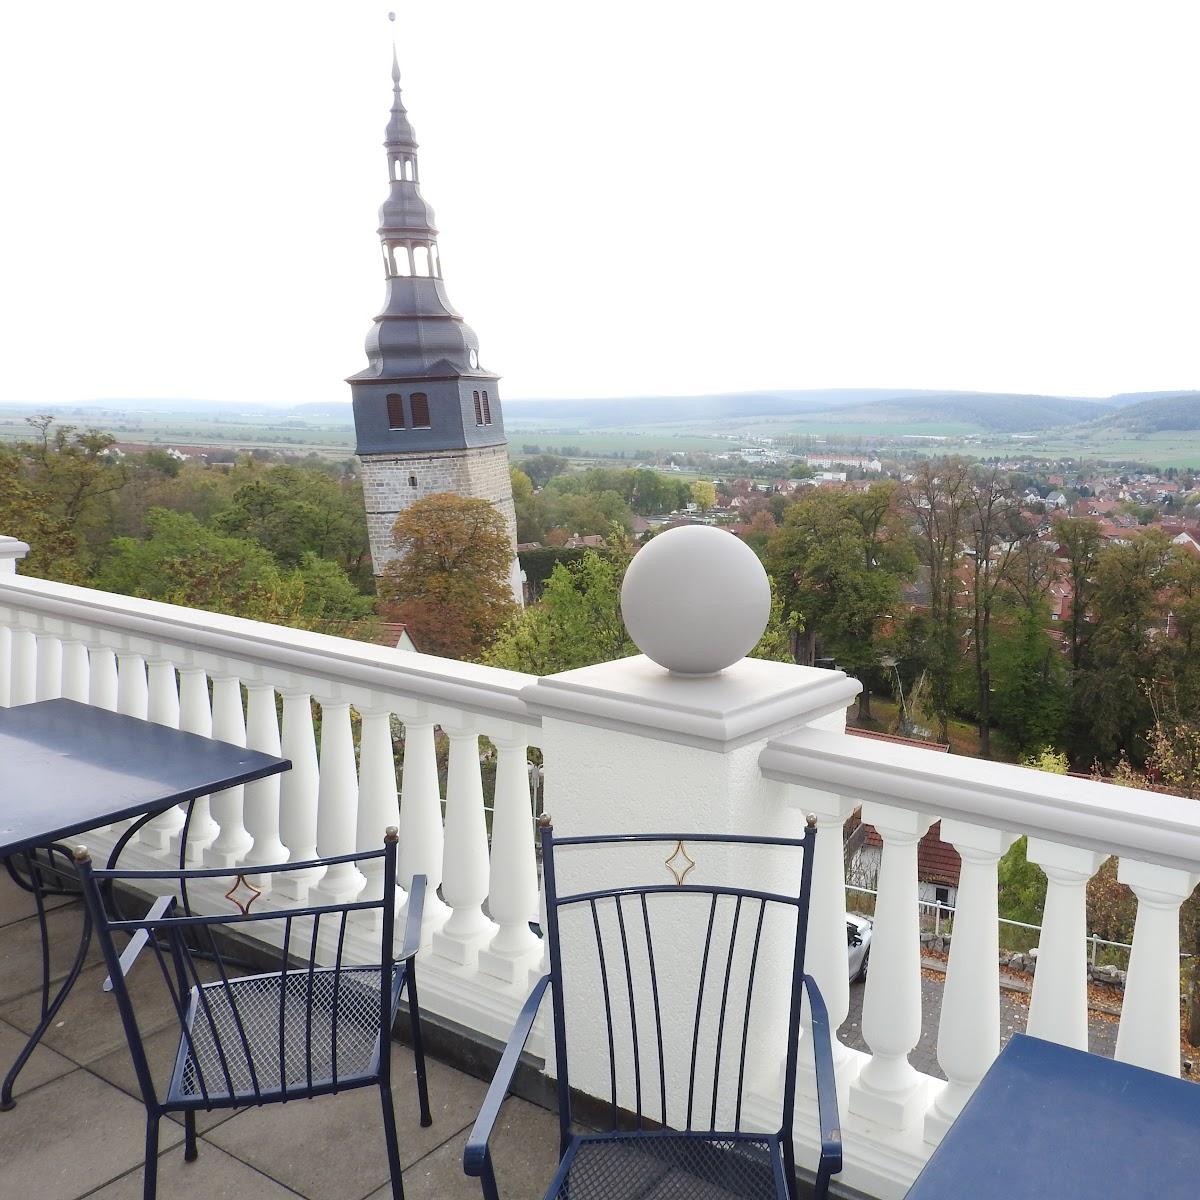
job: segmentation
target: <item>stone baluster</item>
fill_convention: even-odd
[[[479,948],[495,936],[497,926],[483,913],[482,906],[487,897],[489,865],[487,832],[480,767],[478,732],[468,718],[461,724],[443,727],[450,741],[445,819],[445,833],[442,894],[452,911],[444,926],[433,934],[433,952],[461,964],[471,964],[476,960]]]
[[[174,664],[166,659],[152,659],[149,665],[149,680],[148,717],[153,722],[177,729],[180,724],[180,705]],[[143,827],[138,836],[140,842],[161,851],[168,850],[181,831],[185,818],[184,808],[176,805],[154,818]]]
[[[1030,837],[1026,849],[1026,858],[1040,867],[1047,877],[1047,890],[1027,1027],[1028,1034],[1086,1051],[1088,1044],[1086,885],[1108,856],[1084,849]]]
[[[442,882],[444,835],[436,756],[434,725],[431,720],[410,719],[405,721],[405,735],[401,790],[398,860],[398,879],[407,891],[415,874],[423,874],[428,879],[423,911],[423,943],[427,945],[433,933],[449,917],[449,909],[438,894]]]
[[[1122,858],[1118,867],[1118,881],[1132,888],[1138,903],[1115,1055],[1118,1060],[1174,1076],[1180,1075],[1180,1003],[1179,914],[1181,904],[1194,892],[1200,877],[1180,870]]]
[[[828,1009],[831,1028],[835,1033],[832,1045],[840,1106],[847,1106],[849,1085],[858,1068],[856,1056],[836,1038],[836,1031],[847,1018],[850,1000],[847,933],[845,913],[846,900],[843,823],[856,806],[854,802],[824,791],[788,786],[784,790],[786,804],[803,816],[813,813],[818,819],[810,897],[810,912],[805,954],[805,971],[815,979]],[[816,1096],[810,1009],[806,1003],[803,1010],[804,1033],[799,1046],[798,1086],[805,1095]]]
[[[210,796],[210,812],[220,829],[217,836],[204,852],[204,862],[211,867],[231,867],[240,863],[251,846],[252,840],[243,823],[244,786],[237,785]],[[241,746],[246,746],[245,719],[242,704],[240,679],[236,675],[225,674],[213,677],[212,735],[215,739]]]
[[[386,707],[363,708],[360,751],[359,790],[356,841],[358,850],[370,851],[381,848],[386,828],[399,824],[399,808],[391,728],[392,714]],[[383,859],[375,859],[358,864],[366,881],[358,899],[373,900],[383,897]],[[393,899],[395,907],[403,902],[405,896],[398,890]],[[369,915],[375,919],[380,915],[377,910]]]
[[[141,655],[131,652],[118,652],[117,711],[122,714],[140,719],[147,719],[149,698],[145,659]]]
[[[180,729],[209,738],[212,734],[212,719],[207,674],[201,667],[189,666],[180,668]],[[201,796],[192,802],[190,820],[187,831],[186,861],[194,865],[203,862],[204,851],[218,835],[219,829],[211,814],[209,796]],[[178,852],[178,834],[172,841],[172,848]]]
[[[941,1140],[1000,1050],[999,982],[998,861],[1015,836],[959,821],[943,820],[940,838],[956,847],[962,862],[938,1036],[938,1060],[949,1081],[936,1095],[925,1121],[925,1140],[935,1143]]]
[[[907,1058],[920,1039],[922,1021],[919,920],[917,881],[917,845],[931,821],[917,812],[868,801],[862,805],[862,820],[876,828],[883,841],[869,970],[863,1006],[862,1033],[872,1052],[850,1089],[850,1111],[889,1129],[903,1129],[915,1123],[925,1108],[927,1079],[913,1069]]]
[[[527,744],[523,735],[493,738],[498,754],[492,824],[490,875],[488,898],[491,915],[499,927],[489,946],[479,952],[479,967],[486,973],[511,982],[526,979],[532,956],[541,954],[541,943],[528,924],[536,917],[538,902],[537,867],[534,847],[530,781],[527,762]]]
[[[55,635],[49,634],[37,634],[36,669],[35,693],[38,701],[61,698],[62,690],[63,653],[61,640]]]
[[[280,837],[280,806],[281,784],[280,775],[276,774],[246,784],[244,788],[244,822],[253,843],[244,858],[244,864],[257,866],[282,863],[289,854]],[[274,687],[270,683],[255,681],[247,685],[247,745],[254,749],[277,757],[281,755],[281,742]],[[255,885],[264,890],[270,888],[272,881],[270,874],[255,877]]]
[[[63,641],[62,688],[62,694],[64,698],[85,704],[89,702],[90,686],[89,655],[85,643],[77,639]]]
[[[317,827],[317,846],[321,856],[325,858],[349,854],[356,851],[358,791],[349,701],[329,699],[322,702],[322,723],[320,752]],[[315,889],[321,903],[343,903],[355,899],[365,883],[364,876],[353,862],[330,865]]]
[[[37,640],[33,632],[25,629],[13,629],[11,636],[11,653],[10,704],[14,706],[34,702],[36,698],[37,684]]]
[[[12,655],[12,629],[6,625],[0,625],[0,707],[9,707],[11,703]]]
[[[305,687],[283,688],[281,754],[292,761],[292,768],[280,777],[279,825],[281,838],[288,851],[288,861],[299,862],[312,861],[318,857],[317,836],[319,773],[310,693]],[[283,873],[273,883],[275,893],[305,903],[309,889],[323,874],[321,867]]]
[[[118,707],[118,671],[115,653],[111,648],[104,646],[94,646],[90,648],[89,661],[89,705],[115,712]]]

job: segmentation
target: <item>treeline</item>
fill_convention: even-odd
[[[345,465],[312,458],[278,464],[247,455],[223,469],[154,449],[138,454],[120,455],[110,434],[75,429],[46,417],[31,420],[32,437],[0,447],[0,531],[28,542],[32,548],[21,569],[31,575],[252,618],[314,629],[339,629],[369,617],[375,608],[361,485]]]

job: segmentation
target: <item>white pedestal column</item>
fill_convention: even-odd
[[[1014,838],[1011,834],[946,819],[941,826],[941,838],[955,847],[962,860],[948,968],[942,1002],[938,1041],[938,1061],[947,1077],[947,1085],[939,1090],[925,1120],[925,1140],[934,1143],[940,1142],[1000,1050],[997,863]]]
[[[1180,1075],[1180,997],[1179,908],[1195,889],[1200,876],[1165,867],[1122,858],[1118,867],[1118,880],[1128,885],[1139,899],[1115,1056],[1121,1061],[1174,1076]]]
[[[212,720],[207,673],[200,667],[186,666],[180,669],[180,729],[206,737],[212,736]],[[187,823],[186,863],[194,866],[202,864],[205,850],[217,836],[219,828],[210,813],[210,798],[202,795],[191,804],[191,819]],[[172,849],[176,854],[179,849],[179,839],[183,833],[183,829],[172,838]],[[93,652],[93,678],[95,673],[95,656]]]
[[[243,804],[243,820],[253,843],[244,858],[244,866],[258,866],[283,862],[287,857],[287,850],[280,838],[280,800],[281,776],[276,774],[245,784]],[[251,748],[276,757],[281,756],[281,742],[274,687],[269,683],[259,680],[247,684],[247,745]],[[266,874],[254,876],[255,886],[265,891],[272,887],[272,875]]]
[[[61,641],[57,636],[48,634],[37,634],[36,699],[40,701],[60,698],[62,694],[63,649]]]
[[[322,858],[336,857],[352,853],[356,848],[358,790],[349,702],[330,700],[322,703],[322,722],[319,773],[317,844]],[[317,903],[344,903],[355,899],[366,881],[353,862],[329,866],[314,890]]]
[[[907,1058],[919,1040],[922,1024],[919,920],[917,880],[917,844],[932,823],[929,818],[909,810],[871,802],[862,805],[862,819],[877,829],[883,842],[868,976],[863,1006],[862,1033],[872,1052],[850,1091],[850,1111],[888,1129],[903,1130],[924,1116],[927,1080],[912,1067]]]
[[[1047,877],[1047,891],[1027,1028],[1028,1034],[1086,1051],[1088,1046],[1086,885],[1107,857],[1081,848],[1030,838],[1026,850],[1027,860],[1040,866]]]
[[[430,945],[433,933],[448,919],[450,910],[438,894],[442,882],[444,834],[436,757],[434,724],[431,718],[406,715],[404,753],[401,786],[398,862],[398,880],[407,893],[414,875],[423,874],[427,879],[422,926],[422,945]]]
[[[279,822],[281,839],[287,849],[287,862],[308,862],[317,858],[317,830],[319,787],[319,769],[312,715],[311,695],[306,687],[283,688],[281,755],[292,761],[292,767],[280,779]],[[323,868],[309,868],[280,874],[272,885],[278,894],[305,904],[311,887],[322,877]]]
[[[208,867],[232,867],[240,863],[253,842],[243,823],[244,787],[238,785],[212,795],[210,802],[211,815],[219,827],[217,836],[204,852],[204,861]],[[212,737],[241,747],[246,745],[245,719],[242,704],[240,678],[230,675],[221,675],[213,678],[213,716]]]
[[[180,703],[177,689],[175,668],[172,662],[156,658],[149,663],[148,696],[148,719],[154,722],[178,730],[180,722]],[[138,834],[139,843],[160,851],[167,851],[181,830],[185,819],[185,811],[177,804],[151,820]]]

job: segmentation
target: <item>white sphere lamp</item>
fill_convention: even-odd
[[[678,676],[714,675],[742,659],[760,639],[769,619],[771,598],[768,577],[755,553],[732,533],[709,526],[683,526],[657,535],[635,555],[626,573],[621,590],[621,611],[631,639],[646,656]]]

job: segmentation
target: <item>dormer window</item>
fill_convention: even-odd
[[[426,393],[413,393],[410,398],[412,426],[414,428],[431,428],[429,401]]]
[[[389,428],[394,430],[405,428],[405,422],[402,395],[397,394],[389,394],[386,398],[387,415]]]

